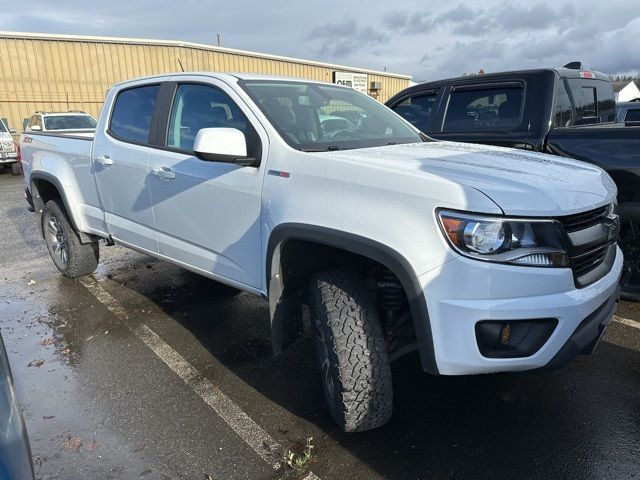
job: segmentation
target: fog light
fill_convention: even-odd
[[[557,319],[549,318],[547,319],[527,319],[507,321],[481,321],[477,323],[475,328],[478,347],[482,355],[489,358],[513,358],[530,356],[536,353],[550,337],[558,323]]]

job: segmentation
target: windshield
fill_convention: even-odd
[[[51,116],[45,117],[44,121],[46,130],[61,130],[84,129],[92,129],[96,128],[97,123],[95,119],[88,115],[66,115],[62,116]]]
[[[290,81],[269,80],[241,81],[241,85],[259,107],[285,141],[294,148],[304,151],[321,151],[351,149],[405,143],[415,143],[424,141],[419,133],[395,114],[375,100],[354,90],[330,85]]]
[[[5,125],[3,120],[1,118],[0,121],[0,133],[8,133],[7,127]]]

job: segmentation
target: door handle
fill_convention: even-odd
[[[96,157],[95,156],[95,161],[101,165],[106,166],[114,165],[113,164],[113,159],[106,155],[101,155]]]
[[[168,168],[167,167],[164,167],[160,168],[154,168],[151,172],[158,177],[162,179],[170,180],[176,178],[176,174]]]

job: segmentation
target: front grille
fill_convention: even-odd
[[[586,253],[572,258],[572,264],[574,272],[577,277],[580,277],[588,273],[599,265],[605,258],[608,252],[609,244],[605,244]]]
[[[576,285],[581,288],[596,281],[604,276],[610,271],[615,254],[615,242],[608,238],[608,228],[605,223],[612,210],[610,205],[588,211],[556,218],[563,226],[568,238],[568,251]]]
[[[610,206],[605,206],[585,212],[558,218],[565,228],[566,232],[572,232],[587,228],[588,228],[601,222],[603,217],[609,213]]]

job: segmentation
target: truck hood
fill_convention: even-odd
[[[414,175],[435,176],[479,190],[494,201],[507,215],[552,216],[567,215],[591,209],[613,201],[617,193],[616,186],[608,174],[598,167],[580,161],[544,154],[500,147],[441,141],[330,152],[324,154],[340,160],[362,163],[364,168],[372,166]]]

